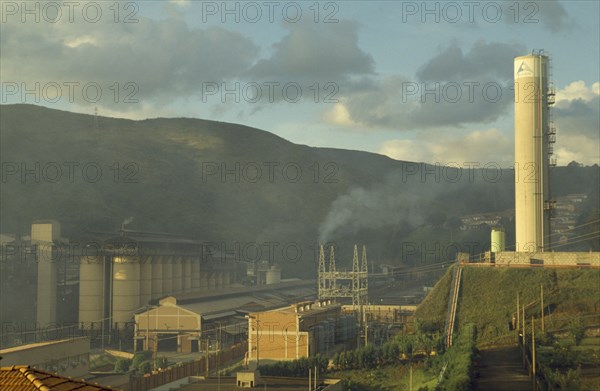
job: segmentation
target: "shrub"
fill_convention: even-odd
[[[120,358],[115,362],[114,371],[120,373],[128,372],[132,362],[131,360],[123,358]]]
[[[152,370],[152,363],[149,360],[141,362],[138,368],[138,371],[143,374],[150,373]]]

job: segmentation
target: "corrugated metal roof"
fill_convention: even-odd
[[[212,320],[235,315],[237,313],[234,311],[225,311],[227,312],[222,312],[214,314],[203,316],[202,318],[206,321]]]
[[[61,376],[57,374],[43,371],[26,366],[13,366],[9,367],[0,367],[0,389],[4,391],[69,391],[73,390],[80,391],[112,391],[116,389],[86,382],[82,380],[77,380]]]

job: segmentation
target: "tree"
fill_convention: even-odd
[[[575,317],[570,323],[570,330],[572,335],[573,335],[576,346],[577,344],[578,346],[584,337],[585,333],[585,326],[581,318],[579,317]]]
[[[114,370],[115,372],[122,373],[128,372],[132,361],[128,359],[123,358],[119,358],[115,363]]]
[[[146,360],[141,363],[138,368],[138,371],[143,374],[150,373],[152,370],[152,363],[148,360]]]
[[[446,219],[446,214],[440,211],[432,211],[427,217],[427,223],[437,228],[442,226],[445,223]]]

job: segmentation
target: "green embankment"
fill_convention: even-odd
[[[477,329],[477,346],[508,343],[514,340],[515,332],[509,330],[509,325],[516,310],[517,292],[519,292],[521,304],[527,305],[526,318],[530,319],[533,315],[537,320],[541,317],[540,306],[540,285],[544,287],[545,326],[547,331],[566,331],[574,317],[581,317],[583,322],[589,326],[600,323],[600,270],[578,269],[542,269],[488,268],[464,267],[457,311],[457,326],[467,323],[474,323]],[[443,326],[447,312],[448,297],[452,276],[451,269],[437,284],[434,289],[417,309],[416,318],[423,323]]]

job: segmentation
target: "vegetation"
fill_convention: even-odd
[[[307,375],[309,371],[309,369],[312,370],[316,367],[319,373],[326,373],[328,366],[328,359],[324,356],[317,354],[318,355],[308,358],[302,358],[290,361],[279,361],[272,364],[264,365],[259,366],[259,370],[262,375],[269,376],[280,376],[299,377],[303,377]]]
[[[539,301],[540,293],[540,286],[544,285],[545,321],[546,331],[575,330],[581,335],[581,329],[573,328],[572,319],[576,316],[596,313],[600,308],[600,298],[598,294],[598,282],[600,278],[600,270],[553,269],[473,268],[467,267],[463,269],[461,289],[457,311],[458,324],[473,323],[477,329],[477,345],[481,346],[514,342],[515,332],[509,328],[516,311],[517,291],[520,296],[520,303],[526,305],[526,316],[539,318],[541,313]],[[438,283],[418,308],[415,317],[422,322],[443,326],[447,313],[448,294],[450,290],[451,276],[450,270]],[[582,318],[584,328],[594,319]]]
[[[153,367],[151,361],[147,360],[142,362],[141,362],[139,366],[138,367],[138,372],[142,374],[146,374],[151,372]]]
[[[473,372],[473,360],[475,355],[476,327],[472,324],[465,324],[461,329],[453,344],[443,358],[447,365],[442,380],[437,389],[441,390],[456,391],[467,391],[471,389],[471,384]]]
[[[385,343],[379,348],[372,345],[357,349],[348,351],[344,351],[338,354],[334,355],[332,360],[334,368],[340,370],[363,369],[371,369],[389,365],[393,365],[397,364],[418,358],[423,359],[431,355],[434,356],[443,352],[443,340],[439,333],[433,334],[429,334],[418,332],[414,334],[403,336],[398,336],[392,340]]]
[[[140,374],[143,374],[151,372],[153,368],[152,363],[152,351],[143,351],[135,353],[131,366],[133,370]]]
[[[132,360],[127,359],[123,358],[120,358],[116,360],[114,368],[114,371],[118,373],[123,373],[128,372],[132,363]]]

